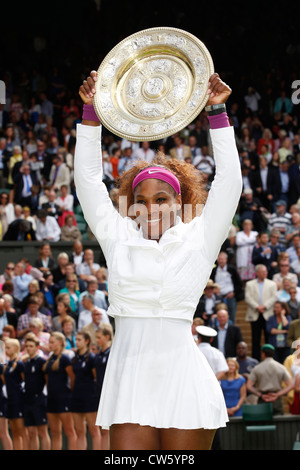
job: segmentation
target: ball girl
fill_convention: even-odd
[[[113,339],[113,329],[111,325],[103,323],[97,330],[95,335],[96,341],[97,346],[100,348],[100,352],[96,354],[95,361],[96,372],[97,380],[97,390],[98,398],[100,399],[103,382],[110,351]],[[101,438],[101,446],[102,450],[109,450],[109,434],[108,430],[102,429],[100,426]]]
[[[72,361],[72,365],[75,377],[74,384],[72,391],[71,409],[73,414],[74,423],[77,436],[77,446],[78,450],[87,450],[86,429],[86,421],[92,440],[92,446],[93,450],[101,450],[101,440],[100,431],[96,424],[96,419],[99,400],[98,399],[96,383],[95,356],[90,350],[91,346],[91,336],[86,332],[77,332],[76,339],[77,350],[74,358]]]
[[[6,405],[7,407],[6,398],[3,392],[3,384],[4,386],[2,379],[3,369],[4,365],[0,363],[0,440],[2,444],[4,450],[12,450],[13,447],[11,438],[9,433],[8,426],[8,421],[6,415]]]
[[[24,342],[26,354],[22,359],[24,363],[25,385],[24,420],[25,426],[28,432],[30,450],[37,450],[40,448],[39,441],[40,438],[41,450],[50,450],[51,445],[48,431],[48,427],[46,411],[46,405],[47,401],[44,392],[44,388],[46,384],[43,368],[46,361],[40,354],[40,343],[38,337],[32,333],[28,333],[25,338]]]
[[[74,381],[74,374],[71,361],[68,355],[64,353],[65,347],[65,338],[63,334],[59,332],[52,332],[49,341],[50,350],[53,353],[44,365],[43,369],[46,375],[47,391],[47,416],[50,430],[52,450],[62,450],[62,427],[67,438],[68,444],[68,450],[76,450],[77,439],[70,407],[71,403],[71,391]]]
[[[27,432],[24,425],[24,363],[19,359],[20,353],[20,342],[16,339],[7,339],[5,342],[5,351],[9,362],[4,366],[2,374],[2,379],[6,386],[7,396],[7,416],[12,435],[13,447],[14,450],[28,450],[28,439]]]

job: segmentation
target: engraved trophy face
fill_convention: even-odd
[[[184,31],[173,28],[161,27],[144,30],[128,37],[111,50],[99,67],[94,100],[94,107],[103,125],[114,134],[132,141],[145,141],[159,140],[180,131],[196,118],[205,106],[208,99],[207,91],[209,78],[214,72],[213,62],[208,51],[202,42],[194,36]]]

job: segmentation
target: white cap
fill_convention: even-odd
[[[205,326],[201,325],[196,327],[196,330],[200,335],[208,337],[215,337],[217,335],[217,331],[212,328]]]

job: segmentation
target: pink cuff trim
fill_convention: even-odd
[[[84,104],[83,108],[83,112],[82,119],[84,120],[95,121],[99,122],[100,121],[96,113],[93,105],[88,105]]]
[[[211,129],[217,129],[226,127],[230,127],[229,119],[227,113],[225,112],[222,113],[214,116],[208,116],[208,118],[210,125]]]

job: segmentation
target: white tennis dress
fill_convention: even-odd
[[[115,318],[116,330],[108,362],[98,411],[97,424],[108,429],[112,424],[133,423],[161,428],[196,429],[200,428],[213,429],[225,426],[228,418],[222,390],[206,359],[194,342],[191,329],[194,312],[209,277],[220,248],[228,233],[241,193],[242,183],[239,159],[232,127],[210,131],[212,140],[216,165],[216,175],[202,214],[186,224],[178,216],[175,226],[167,230],[158,242],[144,238],[142,231],[132,219],[120,215],[114,208],[102,179],[101,142],[101,128],[78,124],[74,174],[77,194],[87,222],[100,244],[106,259],[109,276],[108,283],[110,304],[108,313]]]

